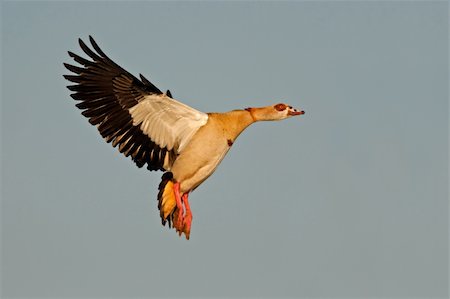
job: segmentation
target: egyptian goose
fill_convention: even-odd
[[[147,164],[148,171],[161,170],[165,172],[159,185],[158,206],[163,226],[168,222],[169,228],[173,226],[181,237],[182,232],[189,240],[192,216],[187,196],[213,173],[241,132],[251,124],[258,121],[280,120],[305,113],[282,103],[260,108],[249,108],[222,113],[202,113],[174,99],[169,90],[165,94],[161,91],[141,74],[139,80],[107,57],[90,35],[90,42],[95,52],[79,39],[80,48],[93,60],[88,60],[69,51],[68,53],[81,67],[64,63],[65,67],[74,74],[63,76],[68,80],[76,84],[67,86],[72,92],[71,97],[79,103],[75,104],[92,125],[96,126],[103,138],[114,147],[118,146],[119,151],[133,160],[139,168]]]

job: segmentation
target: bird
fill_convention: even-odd
[[[67,53],[78,65],[63,63],[65,67],[71,74],[62,76],[73,84],[66,87],[72,92],[70,96],[77,102],[76,107],[82,110],[81,114],[88,119],[89,123],[96,127],[103,138],[125,156],[130,157],[139,168],[146,166],[149,171],[164,171],[158,188],[157,202],[162,225],[175,229],[180,237],[183,233],[189,241],[192,224],[192,213],[189,202],[189,194],[207,179],[214,172],[243,130],[252,124],[261,121],[270,121],[283,120],[306,113],[282,102],[269,106],[238,109],[222,113],[205,113],[195,109],[173,98],[169,89],[164,93],[140,73],[139,79],[118,65],[103,52],[93,38],[89,35],[90,47],[80,38],[78,40],[80,48],[87,55],[87,59],[70,51]]]

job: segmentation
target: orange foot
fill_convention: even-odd
[[[189,240],[192,220],[192,215],[190,207],[188,200],[188,193],[184,193],[180,199],[179,182],[178,186],[174,185],[174,192],[176,197],[177,205],[173,214],[173,225],[177,232],[180,236],[184,233],[187,239]]]
[[[176,209],[175,209],[173,217],[174,221],[174,226],[176,229],[180,234],[181,236],[182,226],[183,228],[184,210],[183,204],[182,202],[180,192],[180,183],[178,182],[174,184],[174,190],[176,202]]]
[[[189,240],[190,234],[191,225],[192,221],[192,215],[190,207],[188,200],[188,193],[184,193],[186,194],[183,194],[182,198],[186,211],[183,221],[183,231],[185,234],[187,240]]]

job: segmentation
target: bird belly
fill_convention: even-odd
[[[191,191],[197,187],[212,174],[228,152],[230,148],[225,140],[219,144],[211,144],[207,145],[203,144],[203,148],[200,152],[195,145],[189,148],[178,156],[171,170],[176,181],[180,182],[180,191],[183,193]]]

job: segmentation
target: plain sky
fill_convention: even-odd
[[[109,298],[259,297],[448,298],[448,113],[448,1],[226,2],[56,2],[5,1],[1,3],[2,85],[1,91],[2,167],[2,297]],[[175,98],[207,113],[284,102],[307,111],[301,118],[255,124],[241,135],[214,175],[190,195],[194,217],[190,242],[161,226],[157,208],[157,188],[162,174],[140,169],[108,144],[77,110],[65,86],[63,62],[71,62],[67,50],[81,53],[76,39],[92,35],[111,58],[134,74],[142,73],[162,89],[170,89]]]

